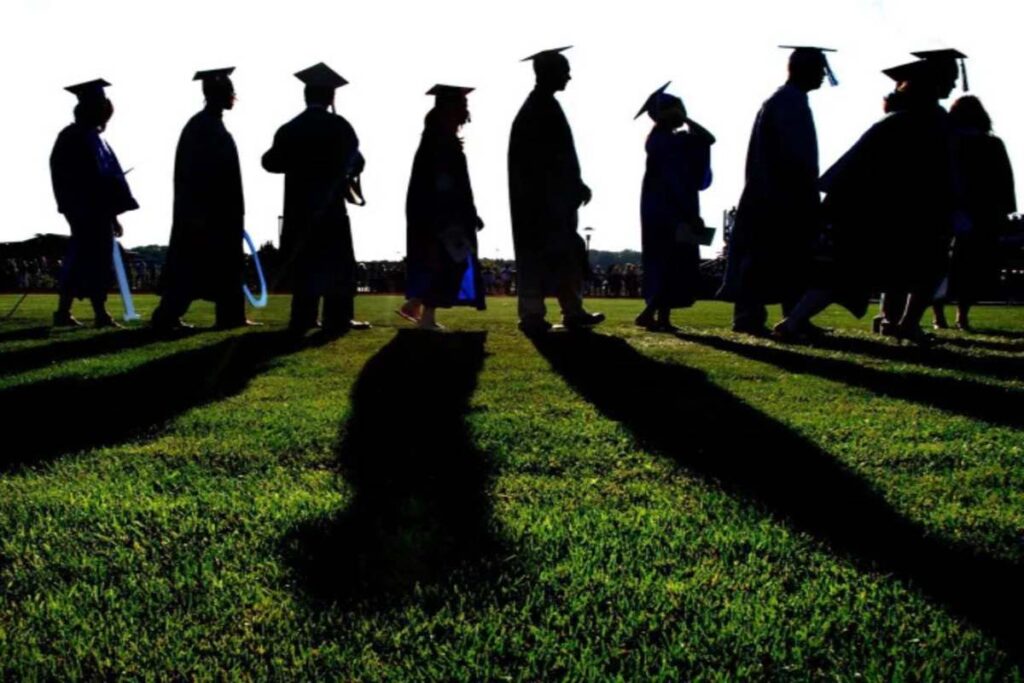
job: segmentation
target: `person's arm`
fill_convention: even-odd
[[[265,170],[271,173],[286,173],[289,167],[288,158],[288,147],[286,139],[286,134],[283,128],[278,130],[274,137],[272,146],[263,156],[261,160],[262,165]]]

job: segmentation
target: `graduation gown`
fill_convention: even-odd
[[[443,133],[428,122],[415,156],[406,200],[407,234],[407,298],[421,298],[426,305],[445,308],[459,305],[472,306],[480,310],[485,309],[484,292],[478,258],[476,233],[478,220],[467,164],[461,141],[456,135]]]
[[[358,149],[358,139],[352,127],[344,118],[321,107],[312,106],[278,129],[272,147],[262,156],[262,165],[268,172],[285,174],[285,195],[281,244],[282,280],[284,285],[298,295],[354,295],[355,263],[352,238],[345,200],[349,177],[361,173],[364,163]]]
[[[50,157],[51,180],[59,212],[63,214],[69,223],[71,235],[61,277],[64,291],[77,298],[104,297],[113,283],[113,225],[117,215],[138,208],[115,154],[96,129],[76,122],[63,129],[58,136]]]
[[[768,304],[796,300],[805,290],[813,243],[820,229],[820,199],[817,183],[819,172],[816,132],[806,93],[793,85],[787,84],[779,88],[762,106],[755,120],[748,147],[744,189],[741,196],[728,248],[727,268],[720,296],[729,301],[739,300]]]
[[[244,227],[244,202],[238,152],[233,138],[224,125],[220,113],[203,109],[189,120],[181,133],[175,159],[173,220],[167,259],[163,274],[163,292],[185,300],[199,299],[216,300],[240,296],[243,277],[244,256],[242,244]]]
[[[824,210],[829,227],[825,234],[827,245],[815,274],[815,285],[833,290],[836,301],[859,317],[866,312],[871,291],[934,292],[946,271],[954,211],[958,207],[960,194],[953,158],[948,113],[935,103],[927,103],[889,114],[870,128],[824,175],[820,184],[826,195]]]
[[[698,244],[677,241],[677,228],[684,222],[697,226],[700,217],[699,192],[711,185],[710,146],[707,141],[686,132],[673,132],[655,126],[646,142],[647,162],[641,197],[643,295],[647,305],[662,308],[689,307],[696,301],[699,285],[700,250]]]
[[[1012,168],[1003,142],[992,134],[972,129],[959,129],[953,132],[954,162],[957,168],[963,191],[964,207],[971,220],[970,233],[955,237],[953,245],[948,298],[969,303],[992,293],[997,285],[1000,265],[999,237],[1007,224],[1007,215],[1016,212],[1015,188]]]
[[[577,212],[584,198],[584,185],[571,129],[563,111],[554,95],[535,90],[530,93],[513,122],[508,153],[509,188],[513,236],[517,260],[543,261],[543,267],[548,271],[568,266],[579,267],[585,264],[585,246],[577,232],[578,222]]]

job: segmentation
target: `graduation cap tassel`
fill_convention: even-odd
[[[831,68],[831,67],[826,64],[826,75],[831,87],[838,86],[839,82]]]
[[[969,92],[969,85],[966,68],[966,64],[964,59],[960,59],[960,69],[961,73],[962,87],[964,92]]]

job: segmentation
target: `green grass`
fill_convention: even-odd
[[[839,310],[822,317],[835,331],[819,347],[789,347],[728,333],[729,307],[709,302],[676,314],[680,335],[649,334],[631,326],[636,301],[593,301],[610,319],[595,335],[554,334],[535,345],[515,331],[515,300],[492,299],[489,312],[442,312],[449,335],[402,332],[394,297],[359,297],[358,314],[376,324],[372,331],[292,343],[281,334],[289,301],[275,297],[259,317],[264,328],[157,339],[143,329],[48,331],[54,299],[36,294],[0,330],[0,678],[14,680],[125,678],[316,679],[1010,680],[1024,677],[1024,310],[982,306],[973,317],[982,334],[943,333],[943,347],[924,352],[872,337]],[[212,323],[212,307],[195,305],[194,321]],[[146,318],[156,301],[144,296],[138,305]],[[16,298],[0,295],[0,315]]]

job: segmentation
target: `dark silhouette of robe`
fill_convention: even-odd
[[[953,136],[954,158],[962,185],[965,209],[971,221],[970,233],[955,237],[953,245],[948,298],[968,303],[973,303],[992,293],[997,285],[1000,263],[999,237],[1007,225],[1007,215],[1016,212],[1016,202],[1013,172],[1004,143],[994,135],[974,129],[957,129]]]
[[[826,255],[816,270],[816,284],[833,290],[836,301],[859,317],[865,313],[871,291],[906,291],[926,296],[935,291],[946,271],[953,228],[953,214],[960,202],[960,191],[953,161],[951,131],[947,112],[934,102],[922,102],[889,114],[870,128],[824,175],[820,184],[826,193],[824,208],[828,223]]]
[[[262,165],[268,172],[285,174],[284,214],[281,239],[282,284],[299,298],[328,296],[339,301],[347,309],[336,314],[351,319],[352,298],[355,292],[355,264],[352,238],[345,200],[350,178],[362,170],[363,160],[358,150],[358,139],[351,125],[342,117],[319,106],[311,106],[276,131],[272,147],[263,155]]]
[[[69,224],[71,235],[61,277],[63,290],[77,298],[104,298],[114,282],[113,260],[114,222],[119,214],[138,208],[138,204],[132,195],[117,157],[95,128],[76,122],[63,129],[58,136],[50,157],[51,180],[59,212],[64,215]]]
[[[679,241],[677,231],[683,222],[695,227],[700,223],[699,192],[711,185],[710,146],[707,141],[687,132],[674,132],[655,127],[646,141],[647,161],[641,196],[643,295],[647,305],[659,308],[689,307],[694,303],[698,294],[700,257],[699,244]]]
[[[816,131],[806,92],[790,83],[779,88],[762,106],[755,120],[747,152],[745,182],[729,244],[726,274],[720,296],[726,300],[766,304],[794,302],[805,289],[814,240],[820,229],[820,198],[817,184],[819,173]]]
[[[456,135],[445,133],[428,119],[428,121],[415,156],[406,200],[407,232],[407,298],[421,298],[426,306],[447,308],[458,305],[473,306],[480,310],[485,308],[484,291],[477,253],[477,236],[478,218],[462,142]]]
[[[233,138],[224,125],[220,113],[204,109],[191,118],[181,133],[175,159],[173,221],[167,259],[163,274],[164,300],[174,299],[183,310],[174,312],[177,319],[193,299],[229,302],[245,316],[242,289],[244,258],[242,242],[244,227],[244,201],[238,152]]]
[[[560,105],[553,95],[534,90],[527,98],[513,122],[508,155],[509,187],[513,237],[517,261],[528,260],[528,269],[538,259],[543,260],[542,269],[550,271],[569,267],[581,270],[585,263],[585,246],[577,232],[578,220],[577,212],[583,200],[585,191],[571,129]],[[550,287],[545,287],[547,293],[552,293]]]

